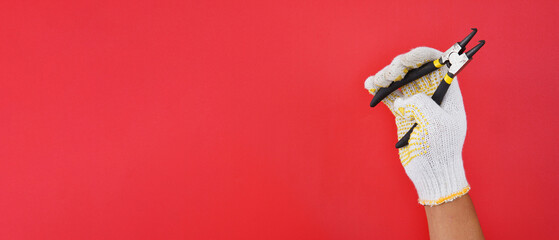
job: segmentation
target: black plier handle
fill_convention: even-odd
[[[393,82],[389,86],[385,88],[381,88],[377,90],[370,104],[370,107],[374,107],[390,94],[398,89],[403,86],[430,73],[438,69],[444,65],[440,63],[441,58],[437,60],[423,64],[421,67],[411,70],[406,74],[404,78],[398,81]]]

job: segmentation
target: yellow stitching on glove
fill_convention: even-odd
[[[418,202],[422,205],[432,205],[430,206],[438,205],[442,204],[442,203],[451,201],[459,197],[464,195],[469,192],[470,188],[471,189],[469,185],[468,185],[460,191],[452,194],[448,196],[434,200],[419,200]]]

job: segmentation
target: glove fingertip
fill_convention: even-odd
[[[375,87],[373,82],[374,76],[373,74],[373,76],[369,76],[364,83],[364,88],[368,90],[373,89]]]

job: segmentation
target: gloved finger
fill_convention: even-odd
[[[393,82],[385,77],[385,73],[390,65],[388,65],[375,74],[372,79],[372,83],[377,87],[379,88],[382,87],[386,87],[388,86]]]
[[[364,87],[373,95],[375,95],[377,90],[379,89],[379,86],[375,85],[374,82],[375,75],[368,77],[364,83]]]
[[[375,75],[368,77],[364,83],[364,87],[368,90],[370,94],[375,95],[378,89],[384,86],[387,86],[392,82],[383,80],[383,74],[384,73],[380,72]],[[378,85],[379,84],[383,85],[382,86]]]
[[[435,49],[427,47],[418,47],[413,49],[407,53],[403,54],[400,59],[402,65],[409,68],[415,68],[419,67],[425,63],[431,61],[433,61],[439,58],[442,54],[443,53]]]
[[[403,65],[401,60],[402,56],[403,55],[400,55],[393,59],[393,61],[388,66],[387,65],[383,71],[384,80],[390,81],[390,82],[402,80],[405,75],[408,71],[408,68]]]
[[[441,55],[440,51],[431,48],[425,47],[420,47],[413,49],[409,52],[398,56],[388,65],[374,75],[369,77],[365,82],[365,87],[370,93],[374,95],[379,88],[388,86],[394,81],[398,81],[402,79],[408,71],[409,69],[416,68],[420,66],[424,63],[429,61],[433,61]]]
[[[402,115],[404,119],[413,119],[419,125],[424,127],[434,120],[440,118],[442,118],[445,113],[440,106],[435,103],[430,97],[423,93],[418,93],[411,97],[405,98],[400,98],[396,100],[393,107]]]
[[[402,56],[397,56],[389,65],[385,67],[376,74],[370,78],[374,88],[387,87],[393,82],[401,80],[404,77],[408,70],[405,66],[402,65],[400,58]]]
[[[404,67],[400,64],[399,68],[392,64],[387,66],[378,72],[374,75],[367,78],[364,84],[365,88],[372,94],[374,95],[378,89],[384,87],[388,87],[394,80],[398,80],[402,79],[402,76],[405,75],[404,71]]]

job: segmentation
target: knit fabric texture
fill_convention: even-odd
[[[420,204],[433,206],[448,202],[467,193],[470,189],[465,175],[462,158],[462,149],[466,135],[467,123],[462,97],[457,78],[455,77],[439,107],[431,98],[436,89],[448,71],[448,67],[444,66],[439,69],[409,84],[394,92],[384,99],[383,103],[388,107],[395,117],[398,130],[398,139],[404,136],[414,123],[419,124],[412,132],[408,145],[399,149],[399,154],[402,165],[417,190]],[[400,81],[409,70],[420,66],[427,62],[434,61],[442,55],[440,51],[425,47],[418,47],[405,54],[399,55],[387,66],[365,81],[365,88],[373,95],[381,87],[386,87],[394,81]]]

